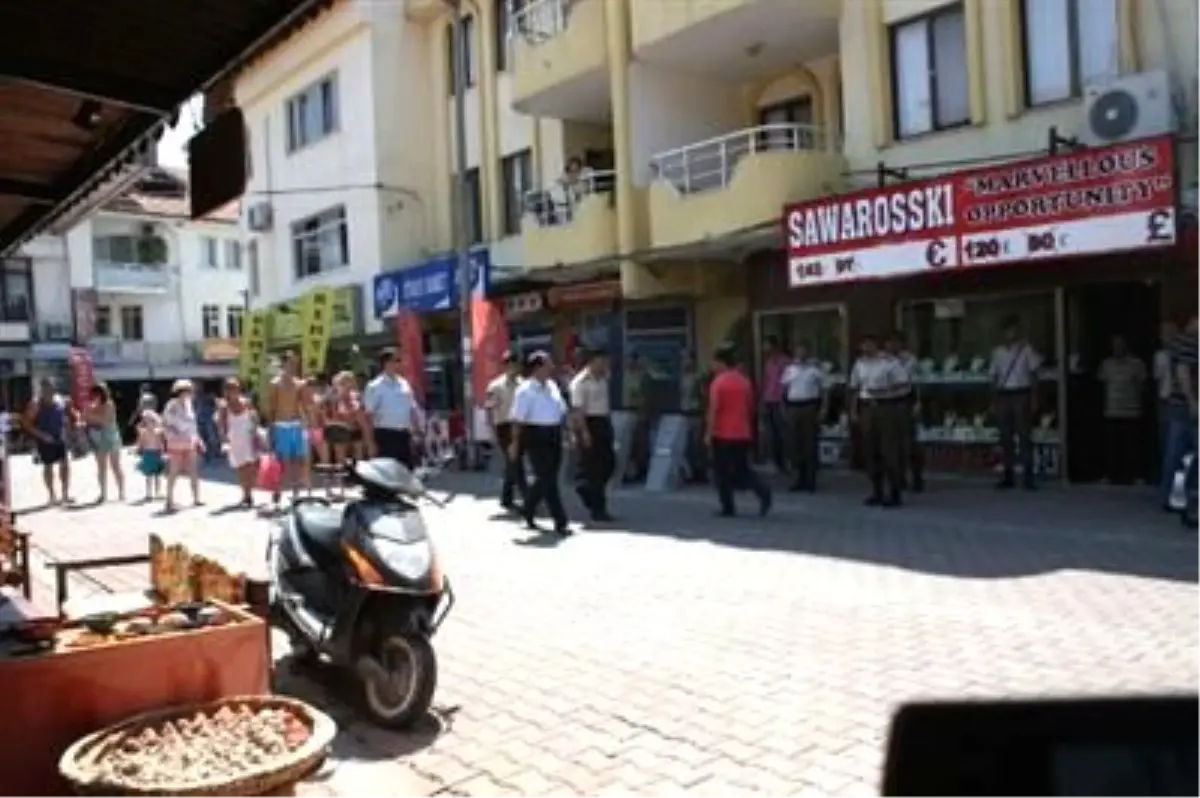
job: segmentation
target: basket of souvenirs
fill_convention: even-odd
[[[253,796],[274,792],[300,781],[322,765],[335,733],[335,724],[327,715],[297,700],[280,696],[244,696],[223,699],[200,706],[180,707],[140,715],[80,739],[64,752],[59,762],[59,772],[79,795],[140,796]]]

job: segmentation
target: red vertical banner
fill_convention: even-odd
[[[71,347],[68,356],[68,361],[70,380],[70,395],[76,408],[81,410],[87,406],[90,392],[95,382],[92,356],[86,347]]]
[[[425,405],[426,393],[424,359],[424,344],[423,333],[419,316],[410,310],[402,308],[395,318],[396,339],[401,365],[401,372],[412,388],[422,406]]]
[[[509,344],[509,334],[503,306],[500,302],[473,297],[471,302],[473,371],[471,376],[473,392],[476,404],[483,407],[489,382],[503,371],[503,355]]]

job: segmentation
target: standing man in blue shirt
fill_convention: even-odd
[[[410,469],[415,467],[414,441],[423,423],[423,412],[410,384],[400,372],[400,361],[396,349],[389,348],[382,351],[380,357],[381,373],[368,384],[364,397],[364,403],[373,436],[374,445],[378,456],[395,459]]]

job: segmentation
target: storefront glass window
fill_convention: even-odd
[[[846,373],[845,326],[843,312],[840,307],[824,307],[791,312],[764,314],[760,316],[756,360],[758,364],[755,375],[761,379],[765,345],[772,337],[787,351],[798,345],[806,346],[811,356],[817,359],[831,376],[840,377]]]
[[[1036,414],[1034,420],[1035,465],[1042,476],[1057,477],[1061,472],[1061,448],[1059,439],[1058,394],[1060,388],[1057,365],[1060,355],[1056,347],[1056,306],[1052,292],[955,299],[921,300],[902,304],[897,315],[909,352],[916,357],[919,435],[931,471],[958,472],[989,476],[999,468],[998,451],[999,433],[995,425],[989,369],[993,349],[1002,342],[1002,329],[1006,320],[1014,317],[1030,345],[1042,358],[1042,368],[1035,396]]]
[[[685,306],[656,306],[644,308],[630,308],[625,313],[625,342],[626,364],[624,387],[624,406],[634,406],[643,404],[654,412],[677,412],[682,408],[685,377],[685,358],[691,356],[691,311]],[[638,379],[634,380],[629,367],[635,363]]]

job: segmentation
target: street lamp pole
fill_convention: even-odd
[[[463,415],[467,465],[472,467],[475,455],[474,402],[472,378],[473,362],[473,339],[471,305],[473,277],[470,260],[470,230],[472,215],[467,189],[467,157],[466,87],[468,76],[468,42],[466,36],[463,0],[443,0],[452,12],[451,40],[454,57],[452,67],[452,78],[454,89],[455,137],[455,162],[456,172],[453,184],[454,210],[454,243],[456,252],[463,372],[462,383]]]

